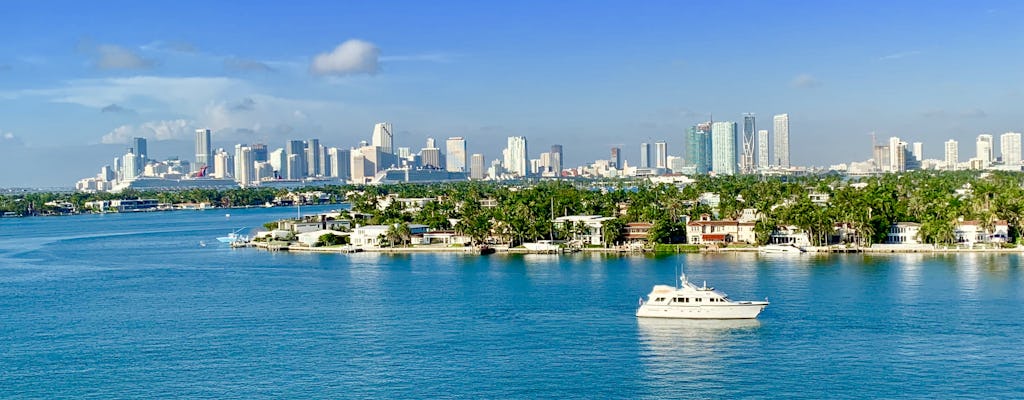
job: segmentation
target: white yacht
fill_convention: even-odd
[[[717,291],[712,287],[708,287],[705,282],[703,286],[698,286],[689,282],[684,273],[680,278],[681,286],[655,285],[645,302],[641,297],[639,307],[636,313],[637,317],[673,318],[688,319],[754,319],[768,305],[768,301],[733,301],[724,293]]]
[[[239,232],[246,228],[241,228],[230,233],[226,236],[216,238],[219,242],[224,243],[232,244],[238,242],[245,242],[249,241],[249,237],[244,235],[239,235]]]
[[[790,253],[797,254],[805,252],[804,249],[799,247],[794,244],[770,244],[758,247],[758,251],[761,253]]]

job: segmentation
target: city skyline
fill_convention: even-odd
[[[394,143],[405,147],[428,138],[465,137],[488,160],[500,159],[507,136],[527,136],[537,150],[569,143],[562,166],[576,166],[605,156],[613,146],[622,149],[621,159],[635,162],[640,143],[666,142],[672,156],[682,155],[689,126],[711,119],[739,121],[745,111],[759,116],[760,127],[770,127],[769,115],[791,114],[791,165],[823,166],[866,159],[868,135],[910,137],[925,143],[924,158],[943,159],[942,142],[973,143],[979,133],[1020,132],[1022,125],[1014,106],[1021,95],[1020,54],[1004,50],[1017,47],[1017,38],[1002,31],[1024,6],[1010,1],[985,4],[875,4],[886,12],[868,12],[872,4],[813,4],[585,3],[477,5],[441,12],[422,3],[390,8],[387,4],[300,4],[290,8],[249,4],[244,21],[231,4],[184,3],[173,6],[133,4],[114,11],[68,2],[65,13],[53,14],[36,4],[12,4],[0,75],[0,168],[28,172],[0,177],[0,186],[64,186],[124,151],[133,136],[149,140],[147,159],[193,158],[195,129],[211,129],[211,148],[233,149],[236,143],[280,143],[286,139],[312,137],[347,148],[367,138],[368,127],[382,120],[395,124]],[[741,25],[727,34],[713,34],[714,21],[742,13],[782,22],[760,27]],[[685,29],[674,23],[680,15],[705,15]],[[387,17],[393,29],[378,30],[378,19]],[[999,59],[999,64],[967,62],[980,59]],[[752,64],[727,62],[743,58],[757,61]],[[38,26],[62,27],[40,33]],[[970,30],[944,29],[953,26],[971,26]],[[300,26],[283,32],[278,26]]]

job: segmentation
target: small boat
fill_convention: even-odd
[[[767,245],[758,247],[758,251],[761,253],[771,254],[776,253],[792,253],[797,254],[806,252],[805,250],[793,244],[769,244]]]
[[[767,299],[763,301],[733,301],[724,293],[717,291],[712,287],[708,287],[705,282],[703,286],[698,286],[689,282],[684,274],[681,274],[679,288],[666,285],[655,285],[645,302],[641,297],[636,313],[637,317],[671,318],[686,319],[752,319],[757,317],[769,303]]]
[[[226,243],[230,244],[238,242],[245,242],[249,241],[249,237],[244,235],[237,234],[245,228],[240,228],[234,231],[223,237],[218,237],[217,240],[222,243]]]
[[[554,253],[560,251],[561,247],[550,240],[539,240],[541,241],[533,242],[523,243],[523,246],[528,250],[532,252]]]

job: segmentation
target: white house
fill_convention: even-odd
[[[921,244],[919,238],[920,224],[912,222],[898,222],[891,225],[886,238],[886,244]]]
[[[977,243],[1006,243],[1009,239],[1009,229],[1008,222],[1004,220],[994,222],[992,229],[988,230],[982,227],[979,221],[960,221],[954,229],[955,240],[959,244],[968,246],[972,246]]]
[[[709,214],[702,214],[699,220],[687,223],[687,243],[694,244],[729,243],[737,242],[750,243],[755,243],[754,222],[742,222],[735,220],[711,220]]]
[[[615,219],[614,217],[606,217],[598,215],[571,215],[567,216],[559,217],[552,220],[557,230],[567,226],[572,235],[573,240],[579,240],[586,244],[595,245],[603,245],[603,240],[602,227],[604,222]],[[576,231],[582,225],[584,229]]]
[[[331,234],[339,236],[345,236],[349,235],[349,233],[332,230],[318,230],[314,231],[310,231],[297,234],[297,239],[299,243],[309,246],[314,246],[321,236],[325,234]]]
[[[774,229],[769,238],[769,243],[774,244],[793,244],[799,247],[805,247],[811,245],[807,232],[803,231],[796,226],[789,225],[787,226],[781,226]]]
[[[357,246],[378,246],[383,243],[379,240],[386,235],[391,225],[367,225],[365,226],[358,226],[351,232],[350,239],[352,245]],[[421,235],[427,232],[429,227],[421,224],[409,224],[410,232],[413,235]]]

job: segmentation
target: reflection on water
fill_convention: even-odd
[[[641,345],[641,356],[645,366],[646,379],[654,395],[676,393],[681,389],[687,391],[728,390],[740,384],[739,378],[727,372],[736,366],[736,362],[744,359],[741,349],[749,347],[757,338],[760,323],[757,319],[743,320],[703,320],[638,318],[637,323]]]

